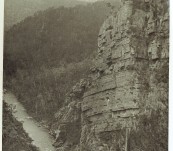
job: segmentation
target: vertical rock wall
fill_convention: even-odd
[[[144,111],[152,109],[156,109],[159,107],[165,107],[162,99],[167,100],[167,92],[168,84],[165,76],[165,81],[156,80],[163,70],[168,68],[168,60],[169,56],[168,39],[169,24],[168,10],[168,6],[166,1],[147,1],[125,0],[117,13],[112,15],[106,20],[101,28],[98,39],[98,55],[95,61],[95,65],[92,76],[93,80],[91,87],[85,92],[82,103],[82,112],[84,127],[83,131],[86,131],[86,126],[95,137],[94,141],[102,142],[99,150],[104,150],[104,139],[100,139],[100,135],[104,133],[111,134],[112,139],[121,140],[119,145],[113,146],[108,143],[113,140],[109,139],[105,146],[110,149],[115,150],[120,147],[122,151],[125,146],[125,134],[128,129],[135,127],[136,123],[136,116],[145,113]],[[89,144],[90,148],[89,150],[95,150],[90,143],[81,139],[83,144]],[[118,133],[118,132],[122,134],[120,138],[112,137],[112,133]],[[165,72],[161,75],[164,76]]]
[[[92,69],[90,79],[84,84],[79,84],[82,89],[80,97],[72,101],[80,103],[80,112],[77,112],[81,116],[77,118],[76,122],[80,123],[80,135],[78,135],[80,142],[74,150],[87,151],[123,151],[127,146],[126,141],[126,137],[129,130],[137,125],[136,116],[147,113],[151,110],[159,108],[166,108],[165,103],[168,98],[168,77],[165,75],[168,73],[169,51],[169,26],[168,3],[167,1],[157,0],[122,0],[120,9],[108,17],[101,28],[98,37],[98,54],[94,61],[95,65]],[[67,115],[71,115],[72,119],[75,117],[72,111],[69,109]],[[59,126],[61,122],[64,117],[59,119]]]

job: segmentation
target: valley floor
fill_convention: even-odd
[[[55,149],[52,145],[54,140],[53,139],[49,134],[47,130],[36,122],[34,119],[28,115],[25,109],[13,94],[9,93],[5,94],[4,95],[4,99],[7,104],[13,108],[14,108],[13,116],[19,121],[23,123],[23,127],[26,132],[33,141],[32,144],[39,148],[40,151],[55,151]]]

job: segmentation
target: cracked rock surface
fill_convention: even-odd
[[[101,28],[98,37],[98,54],[94,61],[95,64],[88,79],[82,80],[74,87],[63,108],[58,112],[56,114],[57,123],[54,125],[54,129],[58,129],[60,133],[56,140],[56,144],[59,151],[115,151],[124,151],[126,146],[125,141],[128,130],[135,128],[138,124],[137,116],[139,117],[144,114],[149,114],[151,110],[164,109],[167,107],[163,101],[164,100],[168,100],[168,78],[165,73],[168,72],[169,52],[169,24],[168,1],[156,0],[147,1],[145,0],[122,0],[121,5],[117,13],[114,12],[106,19]]]

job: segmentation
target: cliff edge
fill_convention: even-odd
[[[121,6],[117,12],[112,11],[112,13],[103,24],[98,35],[98,54],[94,61],[95,65],[91,69],[91,73],[88,79],[82,80],[73,88],[72,92],[68,95],[63,108],[55,114],[55,118],[57,119],[57,123],[52,126],[54,130],[57,130],[55,147],[62,151],[98,151],[125,151],[130,150],[128,146],[130,131],[137,129],[139,121],[138,119],[144,115],[151,116],[152,110],[167,110],[168,92],[168,74],[169,52],[169,24],[168,1],[156,0],[121,0]]]

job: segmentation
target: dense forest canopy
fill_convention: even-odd
[[[78,62],[93,55],[91,55],[97,48],[97,37],[99,29],[102,23],[109,11],[104,2],[98,2],[85,6],[77,6],[73,8],[69,8],[61,7],[56,9],[54,8],[49,8],[48,10],[35,13],[35,15],[27,18],[16,25],[13,26],[10,30],[5,33],[5,41],[4,45],[5,49],[5,56],[11,56],[16,62],[17,67],[23,69],[28,69],[32,68],[32,70],[37,67],[57,67],[61,63],[65,63]]]
[[[39,67],[43,66],[52,67],[58,66],[60,62],[70,63],[80,61],[87,57],[96,49],[97,42],[97,36],[99,28],[102,23],[106,13],[104,10],[104,5],[101,3],[93,5],[92,4],[85,6],[78,6],[73,8],[69,8],[61,7],[57,9],[51,8],[45,11],[36,13],[34,16],[26,18],[25,20],[14,26],[7,32],[5,34],[5,54],[11,54],[17,62],[17,66],[23,69],[27,69],[31,67]]]

